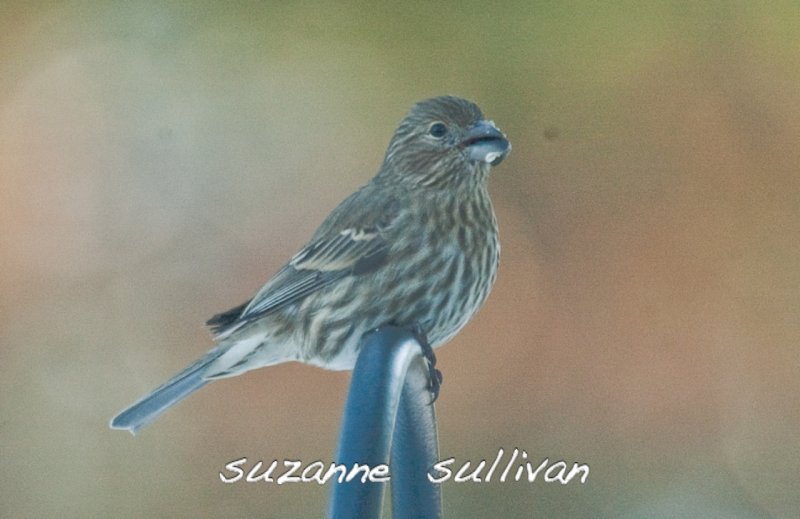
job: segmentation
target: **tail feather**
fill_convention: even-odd
[[[209,365],[222,353],[218,346],[181,372],[126,409],[122,411],[111,420],[110,425],[112,429],[129,430],[133,435],[154,420],[171,407],[205,385],[209,382],[203,375]]]

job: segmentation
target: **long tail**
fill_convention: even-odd
[[[129,430],[133,435],[154,420],[168,409],[208,383],[210,381],[202,377],[206,369],[223,351],[218,347],[213,349],[200,359],[135,403],[115,416],[109,424],[112,429]]]

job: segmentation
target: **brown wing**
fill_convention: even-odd
[[[373,271],[385,265],[391,244],[387,241],[387,231],[397,218],[399,204],[394,200],[379,207],[369,204],[358,205],[359,199],[368,194],[363,188],[340,205],[319,229],[310,243],[298,252],[273,278],[269,280],[249,302],[213,317],[207,323],[216,334],[223,334],[240,325],[276,310],[298,302],[309,295],[347,276],[359,276]]]

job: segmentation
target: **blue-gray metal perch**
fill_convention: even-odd
[[[350,468],[356,463],[374,468],[379,465],[389,465],[392,490],[392,518],[441,518],[441,495],[439,485],[429,482],[427,473],[439,457],[435,413],[429,386],[429,370],[420,346],[410,331],[395,327],[384,327],[366,337],[354,370],[344,413],[336,462]],[[335,519],[355,518],[362,519],[377,518],[381,515],[385,482],[362,482],[359,477],[349,482],[333,483],[328,516]]]

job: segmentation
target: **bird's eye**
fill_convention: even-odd
[[[448,130],[447,126],[443,123],[437,122],[431,125],[429,129],[429,134],[436,138],[442,138],[447,134]]]

